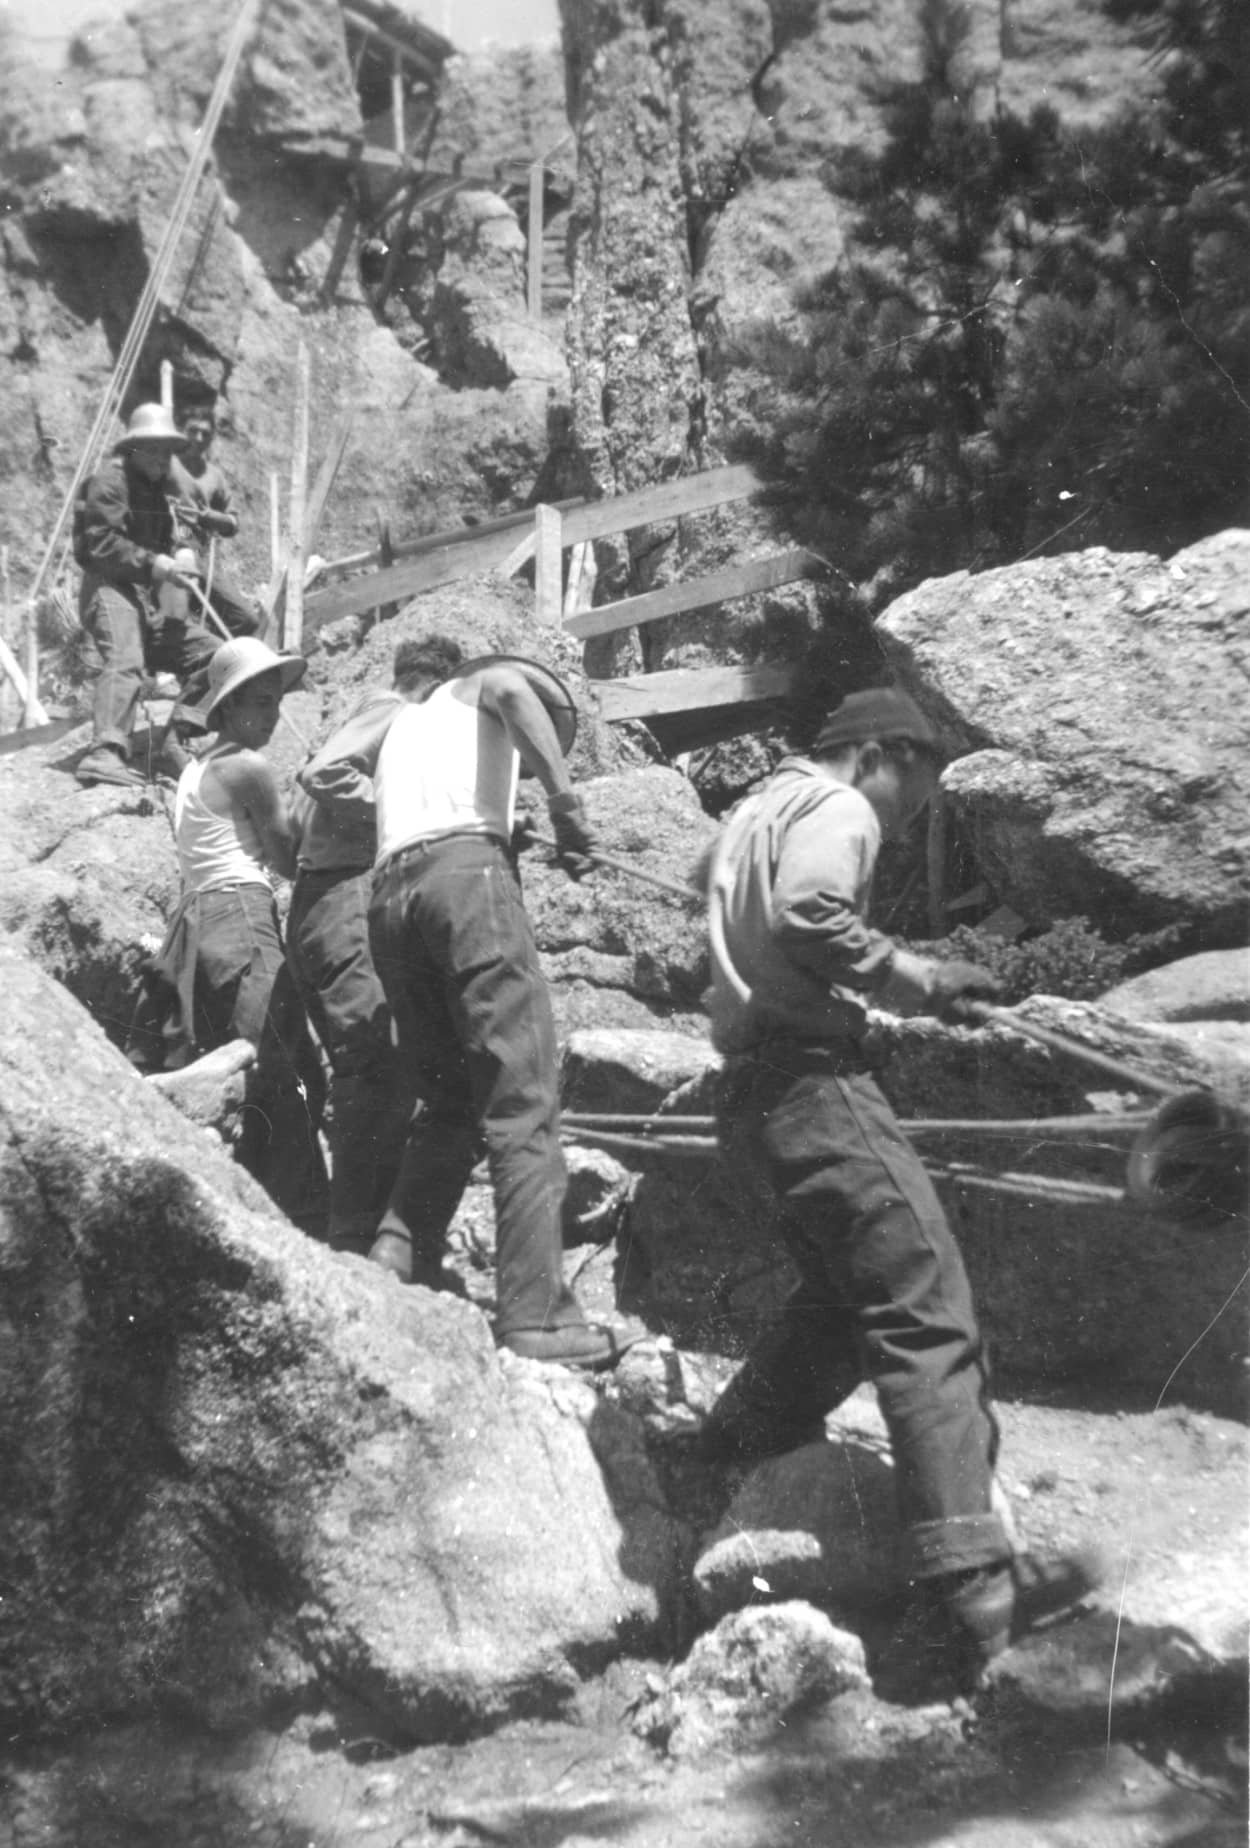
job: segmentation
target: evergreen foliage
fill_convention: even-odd
[[[930,67],[924,82],[896,86],[888,100],[889,141],[883,153],[829,177],[859,208],[855,254],[808,292],[793,330],[759,327],[743,355],[768,382],[750,410],[758,456],[772,477],[790,486],[803,535],[863,586],[873,609],[924,577],[1096,544],[1167,554],[1222,526],[1246,522],[1250,458],[1250,195],[1246,174],[1250,57],[1245,0],[1103,0],[1116,13],[1150,25],[1158,80],[1151,95],[1102,131],[1068,134],[1052,110],[972,121],[953,95],[947,67],[958,42],[959,8],[931,0]]]

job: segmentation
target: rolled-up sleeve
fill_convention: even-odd
[[[369,697],[344,723],[298,773],[297,782],[314,802],[333,814],[338,822],[373,826],[374,802],[373,779],[383,743],[391,724],[404,704],[401,696],[390,692]]]
[[[871,817],[842,813],[833,826],[826,807],[795,819],[785,832],[773,893],[773,929],[776,941],[788,959],[835,987],[875,997],[902,1013],[924,1004],[931,963],[899,948],[890,937],[868,926],[863,913],[880,840]]]

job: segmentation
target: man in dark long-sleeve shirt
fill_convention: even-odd
[[[145,780],[128,762],[131,733],[145,674],[164,669],[177,673],[182,681],[202,680],[219,640],[185,609],[162,609],[161,587],[177,587],[181,569],[175,558],[176,537],[169,499],[178,492],[171,475],[171,462],[184,440],[161,405],[140,405],[115,448],[114,458],[86,481],[74,512],[74,555],[82,571],[79,617],[102,663],[93,694],[93,743],[76,770],[80,782],[131,785]]]
[[[962,998],[994,992],[992,977],[977,965],[915,957],[869,926],[866,915],[878,848],[922,807],[936,787],[941,759],[937,734],[910,698],[890,688],[852,695],[831,715],[808,757],[787,758],[766,786],[733,815],[714,853],[708,881],[713,1035],[727,1059],[722,1081],[721,1136],[765,1173],[782,1208],[781,1229],[800,1278],[775,1329],[759,1344],[713,1410],[702,1435],[705,1454],[727,1460],[779,1451],[822,1437],[824,1416],[865,1378],[874,1384],[890,1435],[902,1536],[902,1570],[915,1598],[914,1641],[949,1662],[960,1681],[975,1681],[983,1663],[1037,1616],[1075,1602],[1094,1582],[1089,1564],[1028,1565],[1014,1558],[992,1477],[997,1441],[973,1300],[960,1254],[933,1186],[871,1075],[863,1047],[868,1005],[942,1015]]]

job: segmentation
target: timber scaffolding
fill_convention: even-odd
[[[605,500],[546,504],[475,526],[394,542],[385,535],[377,548],[323,565],[318,588],[305,595],[301,631],[283,630],[284,645],[297,648],[328,623],[413,601],[425,592],[466,577],[494,572],[510,577],[534,561],[536,622],[582,639],[607,635],[823,575],[830,567],[802,546],[778,550],[689,581],[671,584],[592,608],[583,608],[580,591],[593,541],[756,497],[765,486],[748,465],[713,469]],[[644,722],[664,749],[674,754],[704,747],[766,724],[794,692],[799,670],[792,664],[668,670],[593,682],[603,715],[609,723]],[[572,552],[566,585],[564,553]]]
[[[574,144],[570,133],[545,152],[523,152],[476,169],[459,160],[450,171],[430,166],[427,156],[436,126],[436,102],[443,66],[456,49],[449,40],[385,0],[346,0],[341,9],[363,124],[359,135],[320,134],[282,139],[285,155],[347,174],[353,187],[319,294],[324,303],[334,299],[351,253],[369,240],[382,247],[380,274],[369,287],[371,306],[380,313],[391,295],[411,243],[422,239],[421,219],[445,210],[459,191],[491,190],[508,199],[525,231],[527,246],[527,307],[532,318],[540,320],[545,309],[563,309],[571,293],[564,232],[572,197],[572,171],[559,160]]]

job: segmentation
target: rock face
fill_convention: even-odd
[[[335,1258],[294,1231],[239,1169],[135,1075],[71,999],[20,957],[5,953],[1,1053],[0,1254],[6,1334],[0,1346],[0,1434],[5,1482],[0,1547],[14,1567],[0,1616],[0,1709],[21,1724],[56,1726],[179,1703],[198,1716],[234,1723],[319,1684],[324,1695],[364,1707],[387,1734],[418,1739],[466,1733],[511,1713],[558,1708],[588,1666],[661,1634],[674,1604],[677,1531],[624,1413],[604,1414],[591,1385],[495,1354],[484,1317],[464,1302],[398,1287],[357,1260]]]
[[[983,873],[999,897],[1038,926],[1066,915],[1087,915],[1112,937],[1181,923],[1205,949],[1244,942],[1250,896],[1250,705],[1245,696],[1250,669],[1250,533],[1229,532],[1201,542],[1166,562],[1144,555],[1115,555],[1100,549],[1000,570],[930,581],[893,603],[876,625],[893,667],[968,751],[943,777]]]
[[[559,440],[567,383],[557,333],[529,325],[515,274],[503,290],[496,240],[461,228],[443,244],[437,216],[413,239],[434,246],[407,300],[407,267],[382,307],[358,270],[359,232],[337,281],[325,287],[354,184],[347,165],[290,151],[313,137],[358,135],[362,122],[337,0],[272,0],[244,54],[213,155],[163,290],[126,404],[158,396],[160,361],[173,362],[176,411],[213,401],[220,426],[215,456],[234,485],[244,525],[228,551],[233,572],[249,587],[268,578],[270,473],[289,479],[298,343],[307,344],[312,364],[311,465],[314,473],[343,414],[357,419],[316,547],[325,558],[356,552],[371,541],[380,510],[397,536],[429,531],[526,503]],[[0,164],[7,204],[0,244],[0,332],[13,361],[0,380],[0,525],[19,595],[33,573],[151,269],[217,73],[233,16],[151,0],[77,41],[69,67],[54,76],[7,54]],[[515,72],[504,88],[527,105],[512,121],[513,147],[501,147],[503,113],[489,62],[462,61],[431,124],[436,172],[527,154],[530,131],[554,143],[563,101],[554,58]],[[436,326],[422,321],[434,294],[441,304]],[[521,235],[511,205],[502,206],[514,243]]]

